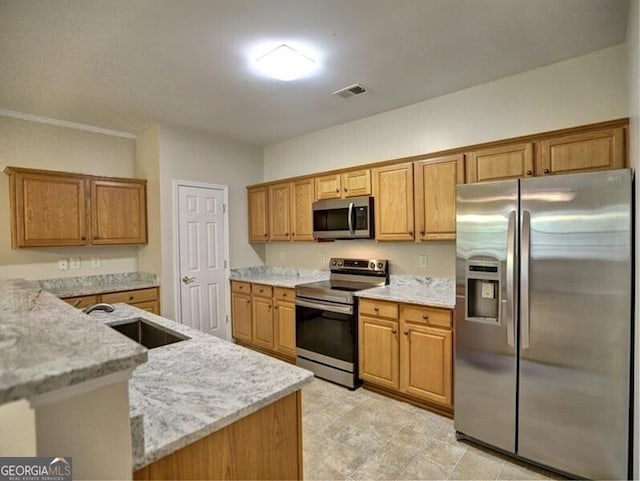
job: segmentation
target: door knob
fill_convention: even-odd
[[[182,279],[182,282],[186,285],[187,285],[195,281],[195,277],[190,277],[185,275]]]

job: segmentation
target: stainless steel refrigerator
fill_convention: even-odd
[[[532,462],[574,476],[598,479],[628,479],[630,458],[631,376],[633,291],[633,173],[628,169],[462,185],[457,187],[457,294],[455,360],[455,428],[459,437],[470,438]]]

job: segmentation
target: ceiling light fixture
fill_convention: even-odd
[[[297,51],[285,44],[282,44],[274,49],[259,57],[255,60],[255,64],[258,69],[267,75],[282,81],[290,81],[301,77],[311,72],[316,67],[316,62],[309,57]]]

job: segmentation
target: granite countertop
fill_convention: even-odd
[[[20,399],[30,399],[42,394],[117,372],[133,369],[147,360],[147,350],[103,325],[96,320],[56,298],[44,290],[36,283],[23,280],[0,280],[0,404]]]
[[[195,441],[232,423],[297,390],[313,378],[313,374],[295,366],[261,354],[164,318],[125,304],[115,304],[116,311],[112,313],[95,312],[91,314],[99,321],[110,323],[141,317],[189,337],[191,339],[150,350],[148,362],[134,371],[129,390],[132,415],[143,413],[144,439],[144,450],[134,450],[134,470],[139,469]],[[131,434],[134,440],[140,434],[135,432]]]
[[[321,280],[325,280],[329,278],[329,271],[319,271],[304,269],[286,267],[268,266],[253,267],[233,269],[231,271],[230,279],[247,282],[256,283],[288,288],[295,288],[297,285]]]
[[[148,288],[158,287],[159,283],[157,275],[149,273],[131,272],[133,273],[110,274],[87,276],[47,279],[38,281],[41,287],[57,297],[62,298],[106,293]]]
[[[355,293],[358,297],[416,304],[443,308],[454,309],[456,304],[455,289],[455,279],[439,278],[400,276],[390,276],[390,284],[383,287],[369,289]]]

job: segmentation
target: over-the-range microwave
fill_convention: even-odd
[[[313,236],[318,239],[341,239],[374,238],[374,207],[373,197],[356,197],[348,199],[321,200],[313,203]]]

